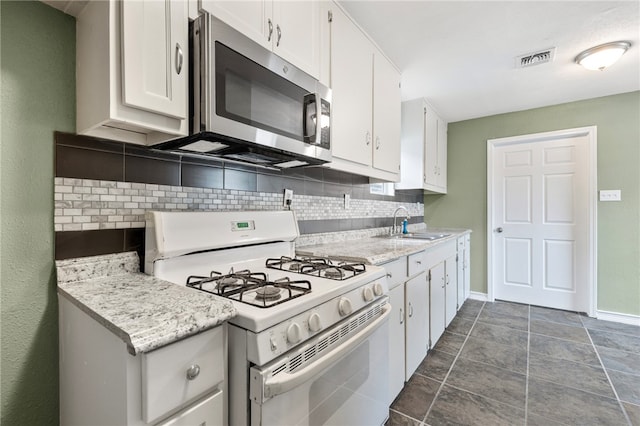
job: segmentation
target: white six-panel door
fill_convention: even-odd
[[[489,196],[489,286],[494,292],[491,298],[581,312],[592,313],[593,287],[595,269],[593,251],[595,212],[594,208],[595,178],[591,157],[595,143],[595,127],[512,138],[489,140],[488,166],[489,170],[488,190]]]

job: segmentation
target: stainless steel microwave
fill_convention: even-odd
[[[191,117],[191,136],[157,145],[153,148],[188,154],[213,156],[221,159],[272,167],[285,168],[321,164],[331,161],[331,90],[312,77],[209,14],[202,14],[191,26]]]

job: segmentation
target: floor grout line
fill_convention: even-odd
[[[427,419],[438,397],[459,357],[477,322],[480,315],[486,304],[484,301],[471,327],[465,336],[465,338],[460,348],[441,383],[423,419],[422,423],[427,424]]]
[[[610,386],[621,409],[624,416],[627,421],[629,426],[633,426],[630,418],[625,408],[611,379],[606,367],[603,362],[601,357],[588,329],[586,327],[583,321],[583,325],[590,341],[596,354]]]
[[[545,419],[550,422],[563,423],[553,419],[544,414],[531,413],[529,409],[530,392],[530,378],[540,381],[561,386],[598,397],[605,398],[618,406],[622,413],[624,420],[629,426],[633,426],[631,413],[628,413],[625,407],[626,402],[621,399],[609,373],[620,370],[613,368],[606,368],[589,329],[581,317],[580,322],[583,326],[575,326],[586,331],[589,342],[581,342],[539,333],[532,333],[532,325],[533,315],[536,314],[536,320],[560,325],[574,327],[570,324],[539,318],[531,305],[527,305],[527,314],[526,369],[524,374],[510,369],[471,359],[469,360],[477,363],[499,368],[525,376],[524,426],[528,425],[532,418],[539,420]],[[591,364],[570,359],[560,358],[542,353],[539,354],[552,358],[586,366],[596,369],[600,368],[604,371],[607,382],[613,392],[613,396],[609,396],[560,383],[551,378],[531,376],[532,337],[538,335],[562,342],[578,345],[590,345],[589,348],[595,351],[598,364]],[[490,310],[487,302],[482,302],[474,318],[459,317],[472,324],[466,334],[457,333],[445,329],[445,332],[458,337],[454,340],[458,343],[462,340],[460,347],[454,354],[446,350],[437,350],[454,358],[437,389],[421,421],[401,411],[390,409],[395,413],[418,423],[422,426],[428,426],[427,420],[443,391],[445,384],[451,388],[489,401],[493,401],[517,409],[518,407],[447,383],[460,358],[467,359],[462,353],[471,338],[472,333],[480,323],[498,327],[512,329],[508,326],[486,323],[480,320],[480,316],[486,310]],[[439,382],[439,380],[415,371],[416,374],[433,381]],[[435,345],[429,351],[425,359],[436,350]],[[595,332],[609,332],[606,330],[594,329]],[[621,373],[636,376],[636,374],[620,371]],[[619,350],[614,348],[602,347],[601,349],[612,349]],[[620,333],[616,333],[628,337],[635,337]],[[525,330],[511,329],[516,331],[525,332]],[[632,406],[640,406],[633,403],[628,403]],[[623,353],[630,351],[618,350]]]

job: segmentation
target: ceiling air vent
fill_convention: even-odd
[[[552,62],[554,58],[556,47],[522,55],[516,57],[516,68],[522,68]]]

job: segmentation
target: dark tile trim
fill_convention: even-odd
[[[354,199],[415,203],[424,201],[423,190],[397,190],[395,196],[371,194],[369,190],[369,178],[319,166],[280,170],[265,169],[234,163],[225,163],[219,160],[176,155],[154,150],[148,147],[62,132],[55,132],[54,138],[56,147],[56,176],[102,180],[149,183],[186,186],[201,185],[208,188],[225,188],[249,191],[280,192],[286,188],[294,190],[294,194],[319,196],[340,197],[347,193]],[[220,170],[224,180],[220,181]]]
[[[82,231],[59,231],[55,233],[55,260],[61,260],[73,258],[118,253],[130,251],[136,251],[140,257],[141,263],[141,268],[144,263],[144,252],[145,230],[142,228],[130,228],[126,229],[114,229]]]
[[[301,235],[309,234],[333,232],[367,229],[382,227],[391,227],[393,220],[392,218],[355,218],[351,219],[338,219],[316,220],[299,220],[298,223]],[[421,223],[425,220],[423,216],[413,217],[407,222],[412,224],[417,223]]]

